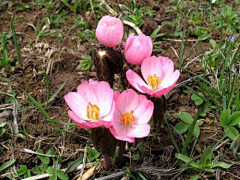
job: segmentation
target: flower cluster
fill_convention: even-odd
[[[116,139],[130,142],[134,142],[135,138],[139,138],[146,137],[150,131],[150,127],[148,123],[152,115],[153,111],[153,103],[149,100],[143,95],[138,95],[134,90],[130,89],[124,91],[120,94],[119,92],[114,92],[107,82],[102,81],[98,82],[90,79],[89,82],[85,81],[77,87],[77,92],[69,92],[64,98],[71,110],[68,111],[68,114],[72,120],[82,128],[86,129],[90,129],[95,128],[102,126],[109,128],[112,134]]]
[[[136,36],[132,33],[127,39],[124,48],[124,55],[127,62],[133,65],[141,65],[141,71],[143,79],[135,72],[130,69],[126,72],[126,77],[130,85],[142,94],[138,94],[132,89],[128,89],[122,92],[114,92],[107,81],[95,81],[91,79],[80,84],[77,89],[77,92],[69,92],[64,98],[71,110],[67,111],[70,118],[82,128],[87,129],[102,127],[106,127],[117,140],[126,141],[131,143],[135,141],[135,138],[147,137],[150,132],[150,125],[148,124],[153,114],[154,108],[154,103],[143,94],[147,94],[151,97],[159,97],[169,92],[174,86],[180,75],[179,69],[174,71],[174,65],[173,61],[166,57],[160,56],[159,57],[151,56],[153,48],[152,41],[150,37],[143,34]],[[109,16],[104,16],[98,23],[96,31],[96,37],[101,44],[108,47],[114,47],[120,43],[123,37],[124,32],[123,25],[120,19]]]

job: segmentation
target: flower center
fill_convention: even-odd
[[[98,106],[97,105],[93,105],[89,102],[88,106],[87,107],[87,117],[90,119],[95,120],[99,120],[100,118],[99,119],[100,114],[100,110]]]
[[[157,76],[155,75],[157,74],[151,75],[149,73],[147,80],[148,83],[152,88],[154,91],[161,83],[161,81],[159,77]]]
[[[129,114],[129,112],[125,112],[122,116],[122,118],[120,120],[124,123],[125,127],[127,125],[132,125],[133,121],[135,121],[136,120],[134,116],[133,115],[133,110],[131,110]]]

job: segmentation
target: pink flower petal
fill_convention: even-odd
[[[109,16],[103,16],[99,22],[96,29],[96,36],[99,42],[104,45],[109,47],[113,47],[117,45],[122,40],[124,31],[123,29],[123,25],[120,19],[118,18],[113,17]]]
[[[180,74],[179,70],[175,70],[177,71],[173,71],[175,72],[173,73],[168,77],[167,77],[161,82],[161,86],[163,87],[167,87],[171,86],[176,83],[179,78]]]
[[[148,124],[138,124],[140,125],[135,125],[129,126],[128,133],[127,132],[127,137],[134,138],[140,138],[148,136],[148,135],[150,132],[150,125]]]
[[[165,88],[156,92],[155,93],[150,96],[152,97],[156,97],[161,96],[165,94],[169,93],[170,90],[174,88],[176,81],[173,85],[167,88]]]
[[[135,110],[133,115],[134,115],[136,119],[137,119],[135,124],[147,124],[150,120],[152,116],[154,107],[153,102],[148,100],[145,95],[139,95],[139,97],[140,101],[138,106]]]
[[[89,129],[99,127],[103,125],[104,123],[103,121],[89,122],[87,122],[81,119],[75,114],[71,111],[69,109],[68,113],[69,117],[80,127],[84,129]]]
[[[134,143],[135,141],[135,139],[134,138],[130,138],[125,136],[120,136],[115,132],[114,128],[110,128],[110,131],[113,136],[117,139],[122,141],[126,141],[130,143]]]
[[[147,56],[147,52],[144,51],[144,49],[147,49],[145,47],[141,46],[137,47],[133,46],[125,53],[125,57],[128,63],[135,65],[141,65],[141,64],[143,61]],[[142,53],[139,53],[140,52]]]
[[[98,100],[95,94],[93,86],[94,87],[98,84],[94,81],[92,81],[89,85],[88,81],[85,80],[84,82],[79,85],[77,89],[77,93],[81,95],[87,102],[91,102],[94,105],[98,105]]]
[[[151,95],[155,93],[156,92],[152,90],[152,88],[151,90],[149,86],[145,87],[147,86],[140,86],[140,89],[145,93]]]
[[[143,61],[145,58],[150,56],[152,52],[153,44],[152,46],[152,41],[150,37],[143,34],[137,35],[139,36],[134,36],[132,33],[128,38],[125,44],[124,51],[125,58],[128,63],[135,65],[140,65]]]
[[[130,47],[132,46],[132,43],[134,39],[134,35],[132,32],[132,35],[131,33],[129,37],[128,37],[124,46],[124,52],[126,52],[129,48]]]
[[[148,75],[152,75],[156,74],[156,76],[157,76],[161,79],[163,71],[162,68],[162,64],[160,60],[155,56],[150,56],[152,57],[149,57],[143,60],[141,67],[141,71],[144,78],[147,83]]]
[[[124,91],[119,95],[117,100],[116,103],[117,108],[120,113],[123,114],[126,112],[130,112],[132,110],[134,111],[137,107],[139,103],[139,96],[135,91],[131,89],[128,89]]]
[[[70,108],[79,118],[84,119],[88,119],[87,116],[87,107],[88,103],[84,98],[83,100],[82,96],[75,92],[70,92],[64,96],[64,98],[66,102]]]
[[[93,87],[93,90],[96,97],[98,101],[98,103],[97,104],[100,109],[100,116],[102,117],[107,116],[112,113],[110,112],[113,111],[114,113],[115,106],[113,105],[114,101],[114,91],[113,91],[108,83],[103,81],[100,81],[97,85]]]
[[[143,93],[145,92],[139,87],[142,86],[148,86],[139,75],[130,69],[126,72],[126,77],[130,85],[140,92]]]
[[[89,102],[93,104],[93,105],[97,105],[100,109],[100,117],[103,117],[109,115],[113,106],[112,104],[113,102],[114,97],[114,93],[110,86],[107,82],[102,81],[100,82],[90,80],[89,83],[89,85],[87,81],[85,81],[77,87],[77,92]]]
[[[162,68],[163,72],[161,78],[162,82],[165,78],[169,78],[172,74],[174,70],[174,65],[173,61],[166,57],[160,56],[157,58],[161,61],[162,65]]]

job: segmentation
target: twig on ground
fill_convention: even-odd
[[[227,139],[224,141],[215,148],[214,150],[217,150],[230,140],[231,139]]]
[[[84,153],[83,161],[82,165],[83,165],[81,169],[81,172],[78,179],[79,180],[83,179],[82,178],[85,166],[86,159],[87,155],[87,149],[85,146]]]
[[[8,116],[9,116],[9,112],[6,110],[4,110],[4,111],[0,113],[0,123],[5,122]]]
[[[221,171],[224,173],[230,174],[231,175],[238,179],[240,179],[240,177],[235,175],[231,173],[226,171]]]
[[[159,19],[160,18],[150,18],[153,20],[159,23],[163,22],[164,21],[170,20],[174,18],[176,18],[176,16],[170,16],[172,17],[167,17]]]
[[[96,77],[97,75],[97,73],[95,72],[78,72],[79,75],[83,76],[87,76]]]
[[[203,77],[207,77],[213,75],[210,73],[208,74],[203,74],[196,76],[195,76],[184,81],[177,84],[176,85],[171,91],[172,91],[176,89],[184,86],[190,83],[194,82],[195,79]]]
[[[194,58],[184,66],[185,70],[187,68],[189,64],[190,64],[194,61],[196,60],[201,61],[197,59],[205,54],[201,54],[199,55]]]
[[[98,171],[102,168],[103,164],[101,161],[98,166],[94,166],[87,170],[83,175],[81,180],[86,180],[90,178],[92,175],[93,177],[94,172]]]
[[[38,175],[23,179],[24,180],[37,180],[50,177],[51,175],[52,177],[52,174],[46,173]],[[76,171],[81,169],[83,165],[82,164],[80,165],[76,168],[68,172],[71,172]],[[87,163],[85,167],[89,167],[87,168],[91,167],[92,163]],[[67,168],[63,169],[60,169],[65,172]]]
[[[129,21],[125,20],[123,20],[123,24],[125,24],[131,27],[136,31],[138,35],[141,34],[143,34],[141,30],[133,23]],[[114,16],[117,16],[117,13],[107,4],[105,0],[100,0],[106,7],[109,12]]]
[[[126,171],[121,171],[113,174],[98,178],[94,179],[95,180],[107,180],[119,177],[120,176],[121,176],[125,175]]]
[[[95,20],[96,18],[96,14],[95,16],[94,8],[92,0],[90,0],[90,2],[92,13],[94,17]]]
[[[9,104],[1,104],[0,106],[0,110],[11,109],[13,109],[13,107],[12,103],[7,103]],[[1,93],[1,92],[0,91],[0,93]]]
[[[179,60],[180,59],[178,54],[176,50],[171,46],[170,47],[173,51],[178,59]]]
[[[13,132],[14,134],[18,134],[19,132],[17,120],[17,101],[14,101],[13,106]]]
[[[113,16],[117,16],[117,13],[104,1],[106,0],[100,0],[102,4],[104,4],[107,9]]]
[[[163,40],[170,41],[178,42],[182,42],[182,40],[180,39],[174,39],[162,38]],[[183,41],[192,42],[196,42],[200,40],[197,39],[188,39]]]
[[[223,161],[229,163],[240,166],[240,162],[230,160],[224,159],[223,160]]]
[[[138,35],[143,34],[141,30],[140,30],[138,26],[137,26],[133,23],[129,21],[125,20],[123,20],[123,24],[125,24],[131,27],[136,31]]]
[[[23,152],[33,154],[44,156],[49,157],[55,157],[55,155],[51,155],[39,153],[25,148],[24,148],[19,151]]]

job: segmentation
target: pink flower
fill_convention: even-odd
[[[141,72],[143,76],[144,80],[136,73],[130,69],[127,71],[126,76],[128,80],[128,81],[131,85],[132,86],[140,92],[149,94],[152,97],[160,96],[164,94],[167,94],[174,86],[178,79],[180,75],[180,74],[179,70],[174,71],[174,65],[173,61],[166,57],[158,56],[160,57],[152,56],[147,58],[143,61],[143,62],[141,66]]]
[[[109,16],[103,16],[99,22],[96,29],[96,36],[99,42],[105,46],[110,47],[114,47],[119,44],[123,37],[123,33],[124,33],[123,29],[123,25],[120,19],[118,18],[113,17]]]
[[[104,125],[107,129],[112,125],[114,118],[115,104],[114,93],[110,86],[107,82],[103,81],[98,82],[90,79],[89,82],[85,81],[77,87],[77,92],[70,92],[63,97],[71,110],[68,111],[68,114],[71,119],[82,128],[87,129],[95,128]]]
[[[139,36],[134,36],[134,34],[131,34],[128,38],[125,44],[124,49],[125,59],[126,59],[128,63],[135,65],[141,65],[141,64],[145,58],[149,57],[152,53],[153,48],[152,41],[150,37],[143,34],[137,35]]]
[[[115,92],[116,98],[117,96],[116,102],[115,119],[113,125],[110,129],[111,132],[114,137],[119,140],[126,141],[130,142],[131,143],[135,141],[135,138],[140,138],[148,136],[148,135],[150,131],[150,126],[148,123],[153,113],[154,106],[152,102],[145,97],[147,96],[142,95],[138,95],[134,90],[130,89],[126,90],[120,94],[119,92]]]

